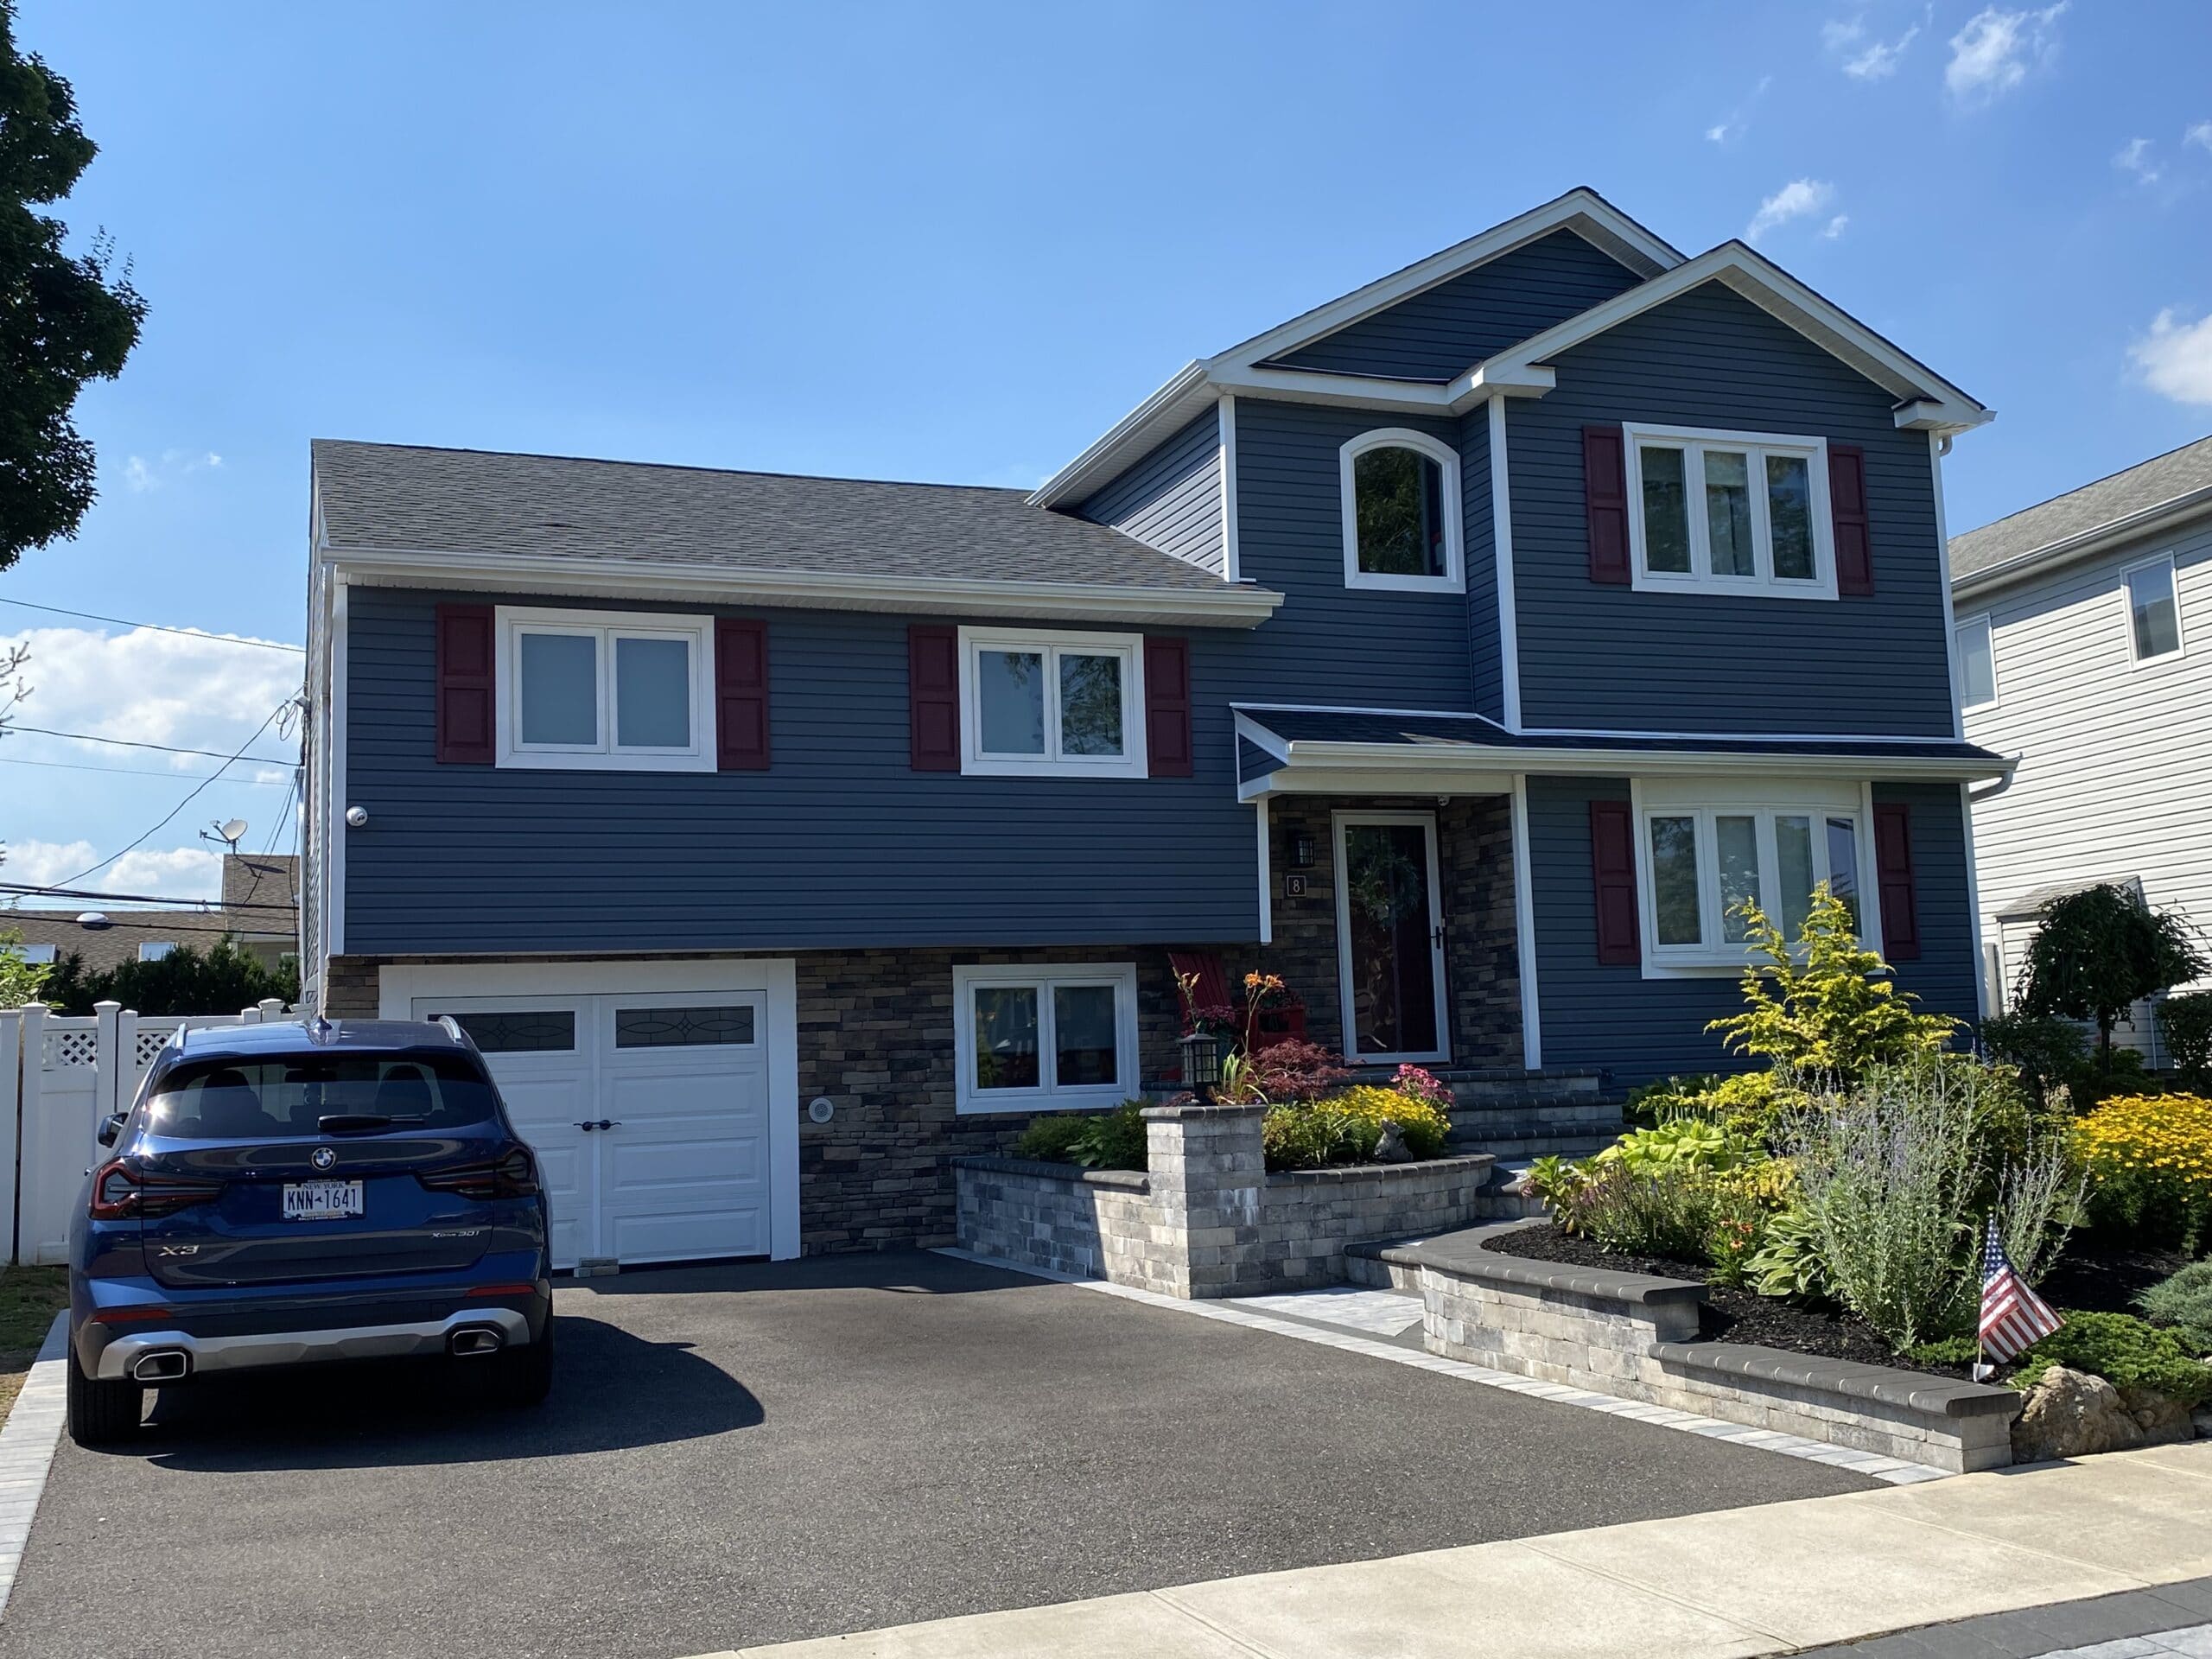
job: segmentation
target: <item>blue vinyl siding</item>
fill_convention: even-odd
[[[1486,405],[1478,405],[1459,423],[1466,574],[1465,601],[1472,710],[1497,720],[1503,720],[1503,674],[1492,503],[1489,412]]]
[[[1520,342],[1638,283],[1637,275],[1570,230],[1559,230],[1273,360],[1284,366],[1424,380],[1447,380],[1507,346]]]
[[[1558,388],[1545,397],[1508,402],[1517,624],[1523,718],[1531,727],[1950,735],[1952,722],[1943,609],[1944,552],[1937,532],[1931,459],[1925,434],[1895,428],[1890,394],[1732,291],[1711,283],[1558,356]],[[1652,593],[1589,581],[1581,428],[1624,421],[1822,436],[1865,448],[1874,570],[1874,594],[1831,601]]]
[[[1219,461],[1219,416],[1211,410],[1192,421],[1106,488],[1075,507],[1077,516],[1113,526],[1140,541],[1218,575],[1224,571],[1224,524]]]
[[[1253,636],[1236,694],[1243,700],[1465,710],[1471,696],[1467,603],[1460,594],[1351,589],[1345,586],[1339,450],[1345,441],[1378,427],[1408,427],[1459,447],[1462,423],[1239,397],[1236,407],[1239,567],[1242,578],[1286,595],[1283,606]]]
[[[974,778],[909,770],[906,618],[850,613],[756,610],[768,620],[773,766],[769,771],[696,773],[509,770],[434,763],[434,594],[359,588],[351,594],[346,804],[367,809],[369,825],[346,834],[346,948],[354,953],[588,951],[929,944],[1033,945],[1250,940],[1256,932],[1254,808],[1236,803],[1232,658],[1249,637],[1225,631],[1175,630],[1191,640],[1196,763],[1193,778],[1119,780]],[[623,605],[601,607],[698,614],[699,607]]]
[[[1734,976],[1645,980],[1639,967],[1599,963],[1588,810],[1591,801],[1629,799],[1628,779],[1530,778],[1528,787],[1543,1058],[1548,1065],[1608,1066],[1618,1084],[1631,1085],[1662,1077],[1749,1069],[1754,1063],[1729,1056],[1706,1022],[1740,1011],[1740,995]],[[1963,828],[1956,785],[1875,784],[1875,799],[1910,804],[1923,958],[1897,966],[1897,984],[1922,998],[1922,1009],[1972,1020],[1977,1010]]]

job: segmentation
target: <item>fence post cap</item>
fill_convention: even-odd
[[[112,1011],[120,1011],[122,1006],[118,1001],[105,1000],[95,1002],[94,1010],[96,1014],[107,1013]]]

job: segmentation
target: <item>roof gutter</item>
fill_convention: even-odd
[[[1954,595],[1961,595],[2005,582],[2035,570],[2055,567],[2106,550],[2119,543],[2151,533],[2212,506],[2212,485],[2208,485],[2067,537],[2030,550],[1972,573],[1953,577]]]
[[[1278,751],[1287,771],[1309,766],[1334,773],[1390,772],[1513,773],[1536,775],[1637,775],[1786,774],[1801,777],[1971,781],[2011,776],[2019,757],[1986,760],[1963,756],[1774,753],[1730,750],[1565,749],[1526,747],[1513,745],[1365,743],[1293,740]]]
[[[632,559],[577,560],[536,556],[468,556],[435,551],[363,550],[324,546],[316,556],[356,586],[507,591],[818,609],[1159,623],[1192,626],[1249,628],[1265,620],[1283,603],[1283,594],[1255,586],[1224,583],[1217,589],[1150,588],[1110,584],[849,575],[683,565]]]

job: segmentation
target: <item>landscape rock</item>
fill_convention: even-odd
[[[2054,1364],[2028,1393],[2026,1402],[2012,1431],[2015,1461],[2024,1463],[2083,1456],[2190,1439],[2195,1431],[2190,1409],[2167,1395],[2144,1389],[2119,1390],[2107,1379]]]

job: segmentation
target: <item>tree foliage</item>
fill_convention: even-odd
[[[204,951],[181,944],[156,961],[124,963],[111,969],[86,973],[80,957],[72,954],[49,970],[41,999],[58,1012],[89,1015],[97,1001],[113,1001],[145,1015],[231,1014],[273,996],[290,1004],[297,1001],[300,987],[295,964],[272,970],[227,934]]]
[[[1907,1063],[1938,1053],[1959,1027],[1950,1017],[1916,1012],[1916,998],[1896,988],[1888,963],[1858,942],[1850,909],[1823,884],[1816,888],[1795,948],[1754,902],[1743,906],[1755,959],[1742,980],[1745,1012],[1708,1022],[1732,1052],[1767,1057],[1779,1073],[1818,1075],[1848,1084],[1874,1065]]]
[[[79,124],[71,87],[34,54],[19,53],[13,38],[13,0],[0,0],[0,570],[14,563],[23,551],[72,534],[95,498],[93,448],[70,419],[76,398],[87,380],[116,377],[137,339],[146,307],[104,236],[79,255],[65,251],[63,223],[35,209],[65,198],[98,149]]]
[[[2100,884],[2050,900],[2043,907],[2040,928],[2031,943],[2019,975],[2016,1000],[2018,1009],[2026,1014],[2094,1020],[2098,1027],[2101,1053],[2109,1065],[2113,1027],[2135,1002],[2204,975],[2209,965],[2190,927],[2177,915],[2152,910],[2136,890],[2115,884]]]
[[[50,970],[47,964],[29,963],[22,950],[22,937],[19,931],[0,931],[0,1009],[11,1009],[36,1000]]]

